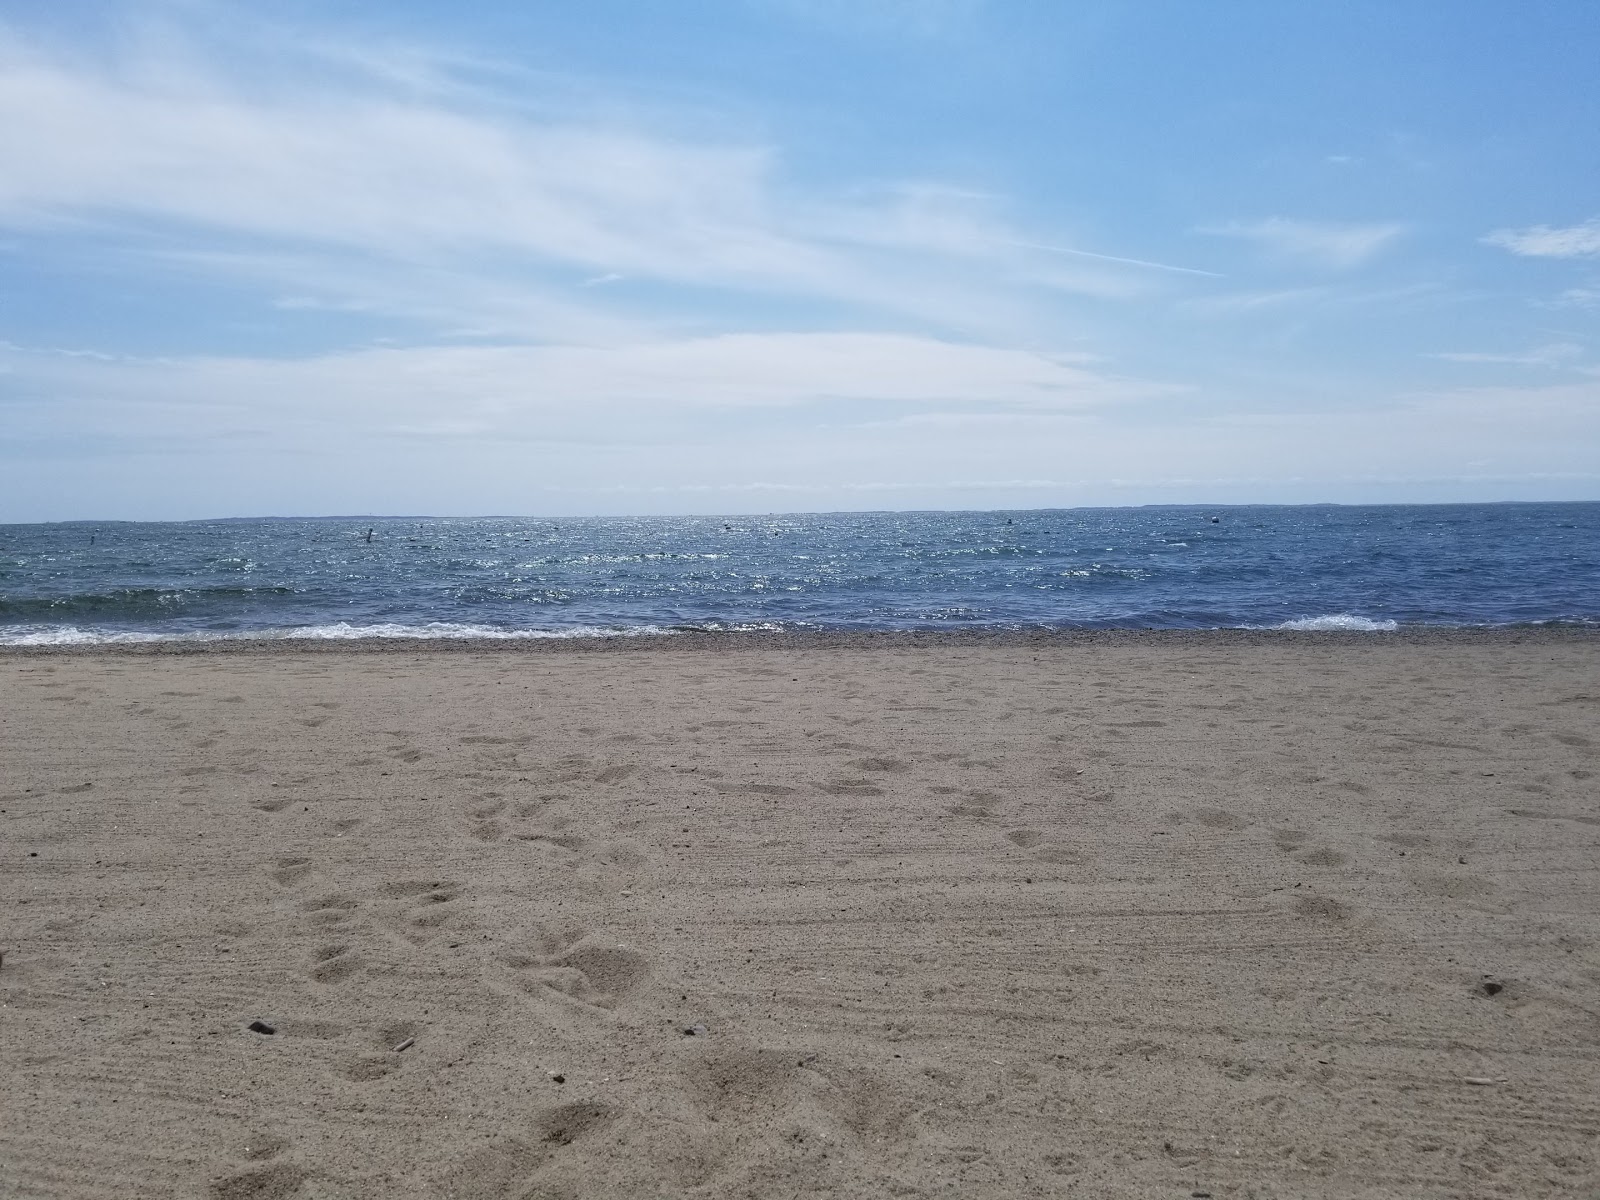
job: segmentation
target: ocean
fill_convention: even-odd
[[[973,628],[1189,629],[1224,628],[1348,629],[1379,633],[1409,626],[1497,626],[1559,622],[1600,624],[1600,503],[1421,506],[1147,507],[1019,511],[550,519],[329,518],[0,525],[0,645],[78,644],[179,639],[288,638],[510,638],[668,635],[681,630],[895,630]]]

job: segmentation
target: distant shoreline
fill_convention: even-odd
[[[209,516],[167,518],[71,517],[26,521],[0,521],[0,527],[69,526],[186,525],[312,522],[325,523],[376,521],[446,522],[511,521],[562,523],[651,520],[757,520],[804,517],[942,514],[1025,514],[1138,510],[1189,510],[1222,511],[1255,509],[1368,508],[1446,508],[1575,505],[1600,505],[1600,498],[1568,498],[1564,499],[1502,499],[1430,501],[1346,501],[1324,500],[1292,501],[1158,501],[1145,503],[1060,505],[1033,507],[817,509],[786,509],[744,512],[715,512],[548,514],[358,514]]]

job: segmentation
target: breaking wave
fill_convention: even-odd
[[[1276,629],[1303,631],[1336,631],[1391,632],[1399,628],[1398,622],[1391,620],[1376,620],[1350,614],[1332,614],[1289,620],[1272,627]]]
[[[620,628],[576,627],[558,630],[538,629],[509,629],[463,623],[435,622],[420,624],[382,623],[359,625],[343,621],[325,625],[241,631],[170,633],[97,629],[72,626],[17,626],[0,629],[0,645],[23,646],[56,646],[191,642],[285,640],[353,641],[371,639],[449,639],[528,640],[671,635],[680,631],[653,625]]]

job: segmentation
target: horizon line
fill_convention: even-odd
[[[0,521],[0,528],[59,525],[205,524],[226,523],[316,521],[519,521],[566,522],[651,519],[662,520],[703,520],[860,515],[911,515],[927,513],[1033,513],[1154,509],[1195,509],[1214,510],[1306,508],[1455,508],[1518,505],[1600,505],[1600,499],[1533,500],[1499,499],[1467,501],[1399,501],[1395,502],[1323,501],[1281,502],[1151,502],[1140,504],[1096,504],[1023,508],[950,508],[779,510],[760,512],[640,513],[543,515],[537,514],[387,514],[238,515],[156,519],[83,517],[32,521]]]

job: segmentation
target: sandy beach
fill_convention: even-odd
[[[258,646],[196,652],[104,649],[0,654],[0,1193],[7,1197],[793,1197],[798,1196],[1519,1197],[1595,1195],[1600,1170],[1600,636],[1555,631],[1392,635],[1193,634],[970,638],[675,639],[510,646]]]

